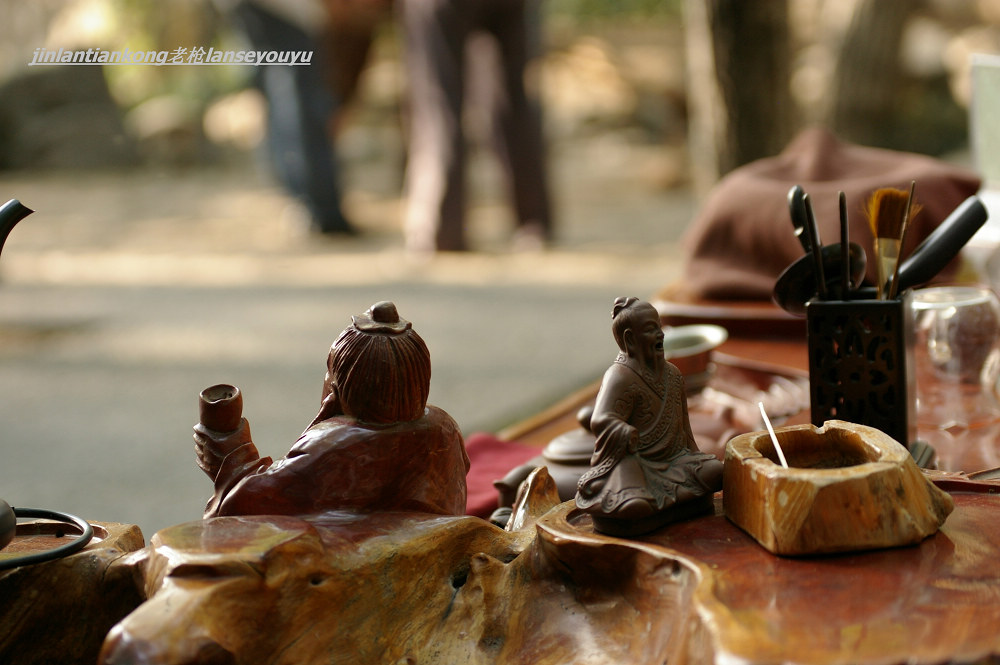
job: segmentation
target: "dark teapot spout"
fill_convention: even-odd
[[[10,232],[19,221],[35,211],[25,206],[18,199],[11,199],[0,208],[0,253]]]

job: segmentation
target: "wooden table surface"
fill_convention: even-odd
[[[689,662],[811,663],[994,662],[1000,652],[1000,598],[994,571],[1000,562],[997,517],[1000,510],[998,473],[988,468],[999,466],[997,452],[1000,431],[931,433],[947,464],[945,472],[929,472],[934,482],[954,496],[956,508],[939,533],[916,546],[825,557],[787,558],[769,554],[721,514],[680,523],[640,539],[638,545],[694,565],[703,577],[685,596],[685,616],[697,616],[702,626],[680,651]],[[742,334],[733,334],[717,351],[722,362],[809,377],[804,330],[797,330],[795,322],[780,321],[768,335],[768,322],[757,320]],[[502,432],[500,436],[542,447],[558,434],[578,427],[574,412],[594,399],[600,386],[599,379],[541,413]],[[564,521],[558,537],[569,539],[593,533],[587,517],[567,503],[561,508]],[[682,309],[677,317],[664,316],[665,325],[705,322],[726,324],[724,309],[700,321],[701,310]]]

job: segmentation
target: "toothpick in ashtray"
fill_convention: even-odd
[[[763,402],[758,402],[758,405],[765,424],[780,461],[783,468],[788,468],[788,465],[780,445],[764,407]]]

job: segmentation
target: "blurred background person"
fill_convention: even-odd
[[[540,3],[536,0],[398,0],[405,43],[404,61],[409,89],[408,161],[404,184],[406,201],[404,224],[406,248],[415,253],[469,250],[466,234],[466,138],[463,128],[463,110],[469,83],[482,92],[488,104],[493,147],[498,156],[507,185],[517,225],[513,240],[516,248],[542,248],[552,237],[552,222],[539,103],[525,85],[526,68],[539,51]]]
[[[363,49],[360,60],[344,59],[350,69],[339,69],[338,49],[333,48],[331,10],[342,3],[329,2],[330,6],[320,0],[243,0],[232,8],[233,19],[255,51],[313,51],[312,63],[307,66],[261,66],[255,68],[255,82],[267,100],[267,144],[269,161],[279,181],[304,207],[309,229],[315,233],[352,235],[356,232],[342,210],[341,176],[333,141],[338,113],[354,89],[370,40],[370,31],[366,40],[362,34],[359,49]]]

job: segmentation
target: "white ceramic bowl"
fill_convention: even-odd
[[[712,351],[725,342],[728,337],[728,331],[720,326],[709,324],[693,324],[664,328],[664,355],[672,363],[687,377],[697,376],[709,371]]]

